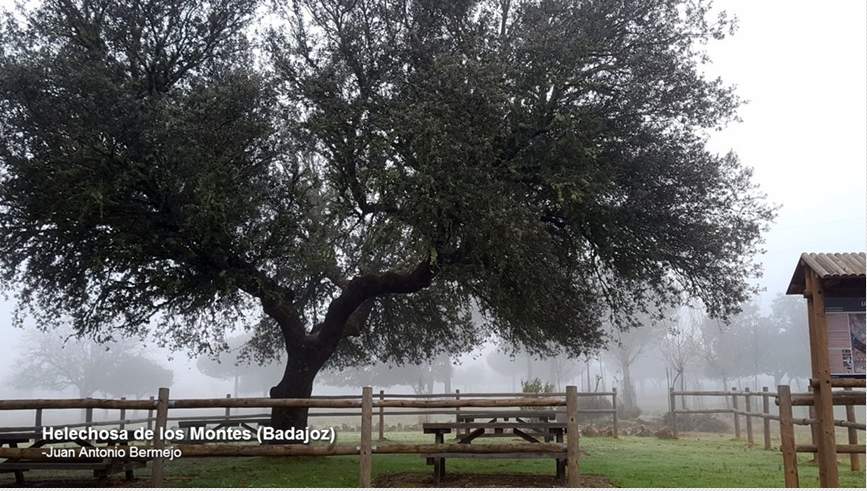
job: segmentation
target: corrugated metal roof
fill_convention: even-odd
[[[822,280],[833,279],[867,279],[867,254],[862,253],[803,253],[800,258],[787,291],[787,294],[802,294],[805,287],[805,266],[809,266]]]
[[[865,262],[866,253],[836,253],[832,254],[818,253],[805,253],[801,255],[801,259],[817,273],[819,277],[824,279],[840,277],[843,278],[865,278],[865,270],[867,270],[867,262]]]

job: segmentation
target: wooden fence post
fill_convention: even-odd
[[[36,411],[35,421],[35,425],[37,428],[42,427],[42,423],[43,409],[39,407]]]
[[[379,409],[379,440],[384,440],[384,407],[380,406]],[[379,400],[382,401],[384,400],[384,390],[379,390]]]
[[[372,463],[372,405],[373,401],[372,394],[372,387],[364,387],[362,395],[361,430],[360,463],[360,487],[367,488],[371,487]]]
[[[567,441],[567,487],[575,488],[579,487],[580,474],[579,459],[579,435],[578,412],[578,398],[576,386],[566,386],[566,399],[567,421],[566,433]]]
[[[745,404],[746,418],[747,440],[750,445],[754,444],[752,418],[749,414],[752,412],[752,408],[750,388],[746,387],[744,390]]]
[[[167,426],[167,421],[169,401],[169,388],[160,388],[158,395],[156,413],[156,421],[152,445],[156,449],[160,450],[165,448],[164,433]],[[163,487],[164,471],[164,457],[157,457],[153,459],[152,468],[152,487]]]
[[[123,407],[119,410],[119,418],[121,422],[118,429],[123,430],[125,429],[125,424],[124,420],[126,419],[126,409],[127,408]],[[127,397],[121,397],[120,400],[125,402],[126,398]]]
[[[674,387],[670,387],[669,399],[670,409],[670,422],[673,435],[676,439],[678,436],[676,415],[676,398],[674,392]]]
[[[93,421],[93,407],[89,407],[85,409],[85,420],[86,426],[84,427],[88,428],[92,426],[91,424]],[[86,400],[90,400],[93,398],[91,397],[87,397]]]
[[[225,410],[225,420],[229,420],[231,416],[231,409],[230,407],[226,407]],[[229,399],[232,397],[232,394],[226,394],[226,398]]]
[[[617,394],[617,388],[612,388],[613,394],[612,406],[613,414],[613,437],[618,439],[618,417]]]
[[[859,454],[851,453],[850,456],[850,468],[852,471],[856,471],[860,470],[860,462],[861,458]],[[848,443],[851,445],[858,445],[858,436],[856,428],[848,428]],[[849,422],[856,422],[854,405],[846,405],[846,417]],[[853,389],[846,387],[848,388],[844,388],[845,391],[850,391]]]
[[[799,481],[794,430],[790,388],[788,385],[778,386],[778,398],[780,422],[781,449],[783,456],[785,486],[789,488],[799,488]]]
[[[148,409],[147,418],[147,429],[152,431],[153,427],[153,409]],[[150,396],[149,399],[150,401],[154,401],[154,396]]]
[[[764,450],[771,450],[770,417],[769,419],[770,413],[769,388],[766,386],[762,388],[763,393],[762,398],[763,425],[764,445]]]
[[[735,394],[732,395],[732,409],[734,421],[735,436],[738,441],[741,438],[739,414],[739,407],[736,393],[738,388],[732,387],[731,391]]]
[[[811,444],[818,448],[819,432],[819,426],[816,422],[810,425],[811,431]],[[808,408],[808,417],[813,420],[817,420],[816,415],[815,407],[811,404]],[[818,462],[818,452],[814,452],[812,458],[812,462]]]
[[[460,407],[456,407],[455,411],[456,419],[456,423],[460,423],[461,421],[460,419],[461,409]],[[455,400],[458,401],[460,400],[460,390],[456,388],[455,393]],[[456,438],[460,438],[461,431],[457,429],[456,434]]]

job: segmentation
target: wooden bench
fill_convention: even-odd
[[[146,462],[124,458],[108,457],[104,458],[96,457],[57,457],[48,459],[8,459],[0,463],[0,473],[14,473],[16,484],[20,486],[24,483],[24,472],[31,470],[53,469],[92,470],[94,477],[102,480],[112,473],[124,472],[127,480],[132,480],[134,476],[134,469],[146,467]],[[11,448],[19,448],[18,445],[34,442],[29,448],[42,448],[45,444],[62,443],[74,443],[81,447],[95,447],[90,442],[80,439],[68,440],[42,439],[42,432],[26,431],[6,431],[0,428],[0,446],[7,445]],[[127,445],[126,441],[110,441],[100,440],[101,443],[120,444]]]
[[[544,438],[546,442],[553,438],[558,443],[562,443],[565,432],[565,423],[560,423],[547,421],[537,422],[515,421],[496,421],[505,418],[502,414],[490,421],[480,422],[476,421],[452,423],[427,423],[422,425],[424,433],[435,435],[435,443],[444,444],[444,436],[454,431],[468,430],[466,434],[458,436],[458,442],[454,445],[468,445],[478,438],[487,437],[519,437],[531,443],[540,443],[539,438]],[[438,484],[446,474],[446,458],[499,458],[522,459],[526,458],[543,459],[549,458],[555,460],[557,478],[565,484],[566,456],[565,448],[562,452],[529,452],[495,453],[449,452],[426,453],[422,455],[428,465],[433,465],[434,484]],[[460,420],[476,419],[469,415],[462,415]]]

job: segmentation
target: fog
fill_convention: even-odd
[[[730,387],[751,387],[754,391],[784,381],[803,391],[809,372],[809,349],[806,341],[806,313],[801,299],[785,298],[783,303],[804,321],[789,326],[786,319],[775,317],[776,311],[763,315],[755,303],[745,306],[744,313],[727,326],[704,317],[701,312],[682,310],[674,319],[627,333],[612,333],[611,349],[577,359],[558,357],[543,359],[521,352],[511,355],[502,352],[492,343],[458,357],[441,356],[431,363],[400,367],[381,365],[359,369],[323,371],[320,375],[313,395],[359,395],[361,386],[370,385],[389,394],[414,394],[521,392],[525,383],[539,379],[541,391],[564,391],[567,385],[576,385],[582,393],[618,390],[621,405],[636,406],[644,417],[653,417],[667,411],[668,386],[691,390],[720,390]],[[211,398],[228,396],[261,397],[266,395],[269,386],[278,382],[282,367],[235,366],[231,354],[222,356],[220,365],[204,359],[193,360],[133,341],[104,346],[85,340],[68,340],[63,349],[55,349],[64,337],[57,333],[43,334],[33,330],[20,335],[18,344],[4,347],[12,357],[6,367],[0,399],[108,397],[146,398],[165,384],[144,367],[128,375],[122,373],[132,356],[145,358],[173,372],[170,384],[172,398]],[[40,365],[26,366],[39,360],[40,350],[54,350],[48,358],[65,362],[75,374],[42,367],[50,379],[67,384],[66,388],[36,388],[41,379],[31,380]],[[777,381],[769,371],[769,360],[774,356],[800,361],[782,368]],[[5,424],[29,424],[33,414],[14,412],[4,414]],[[86,390],[73,380],[90,376]],[[112,374],[128,384],[111,385]],[[628,374],[624,374],[623,359],[628,359]],[[789,331],[790,337],[780,337],[780,329]],[[772,353],[772,345],[786,349]],[[625,393],[632,384],[634,395]],[[22,382],[29,387],[15,387]]]

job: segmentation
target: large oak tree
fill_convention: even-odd
[[[628,328],[632,312],[699,296],[712,315],[724,316],[750,295],[747,279],[758,272],[752,258],[772,212],[734,155],[716,155],[706,150],[707,133],[735,119],[739,102],[729,86],[702,76],[703,45],[731,28],[724,18],[712,21],[702,0],[569,1],[298,0],[263,14],[256,2],[244,0],[47,0],[20,19],[9,17],[0,35],[0,256],[4,286],[15,288],[21,310],[47,329],[66,318],[79,334],[100,338],[149,332],[172,346],[204,352],[223,345],[225,329],[242,324],[252,330],[251,356],[287,355],[285,375],[271,390],[272,397],[307,397],[323,364],[413,360],[469,350],[493,335],[532,351],[576,355],[600,346],[605,316]],[[275,411],[276,426],[305,425],[305,411]],[[472,309],[480,310],[484,322],[472,322]]]

